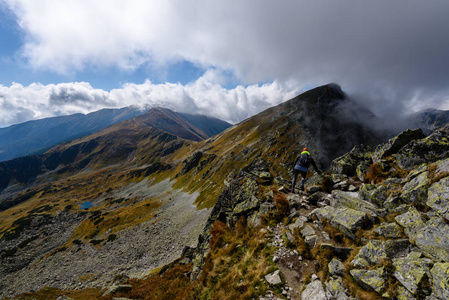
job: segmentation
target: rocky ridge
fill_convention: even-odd
[[[194,264],[192,279],[197,277],[209,250],[210,232],[214,222],[222,222],[232,229],[243,215],[250,226],[259,228],[268,244],[274,247],[272,259],[279,269],[265,276],[268,286],[272,286],[261,299],[274,299],[278,297],[290,299],[363,299],[367,297],[390,299],[447,299],[449,295],[449,222],[448,218],[449,206],[449,134],[444,128],[426,137],[420,130],[408,130],[373,150],[360,146],[332,162],[331,172],[321,177],[316,174],[308,181],[305,192],[290,195],[284,187],[289,185],[283,178],[273,177],[263,161],[257,161],[239,174],[222,193],[200,237],[197,249],[192,258]],[[279,192],[284,192],[288,205],[288,215],[273,227],[264,223],[264,216],[274,212],[279,204],[274,199]],[[261,194],[265,184],[277,187]],[[325,259],[319,255],[327,252]]]

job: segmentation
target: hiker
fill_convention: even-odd
[[[304,192],[304,185],[306,181],[307,171],[311,163],[312,165],[316,171],[320,174],[322,173],[320,169],[318,169],[313,159],[308,151],[308,147],[305,147],[302,152],[296,159],[294,164],[293,177],[291,192],[294,193],[297,177],[300,173],[302,177],[300,189]]]

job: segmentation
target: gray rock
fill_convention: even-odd
[[[307,285],[306,289],[302,292],[301,297],[301,299],[305,299],[324,300],[328,300],[326,293],[320,280],[315,280],[313,281]]]
[[[332,197],[330,200],[330,205],[334,207],[345,207],[349,208],[366,213],[373,217],[377,216],[379,213],[377,206],[370,202],[364,200],[360,198],[358,192],[346,192],[338,190],[332,190]]]
[[[400,285],[398,285],[396,291],[397,295],[396,296],[398,300],[417,300],[406,288]],[[432,300],[427,298],[426,298],[426,300]]]
[[[351,264],[357,267],[368,267],[372,265],[380,264],[382,261],[382,259],[399,257],[409,253],[411,245],[408,240],[390,240],[384,241],[374,240],[370,240],[359,252],[354,258]]]
[[[414,207],[410,207],[408,212],[397,216],[396,215],[395,219],[405,230],[405,232],[409,237],[413,239],[416,235],[417,233],[425,224],[422,218],[420,213]]]
[[[265,276],[266,281],[270,284],[273,285],[281,284],[282,282],[281,277],[279,275],[280,271],[278,270],[274,272]]]
[[[415,294],[418,290],[419,286],[423,280],[425,280],[430,274],[431,263],[427,260],[419,258],[420,253],[412,252],[408,257],[395,259],[394,258],[393,262],[395,269],[394,275],[397,279],[410,293]]]
[[[319,220],[328,219],[331,225],[344,233],[349,237],[354,240],[356,239],[355,233],[357,229],[362,227],[368,222],[368,217],[366,213],[362,212],[352,209],[343,207],[341,208],[336,208],[329,206],[328,207],[320,208],[313,211]]]
[[[396,238],[400,238],[402,235],[401,229],[399,225],[395,223],[385,223],[374,229],[373,231],[379,235],[383,236],[383,237],[395,239]]]
[[[292,232],[295,228],[299,228],[303,227],[305,222],[307,222],[307,218],[303,217],[299,216],[301,217],[298,217],[294,223],[289,225],[290,230],[292,230]]]
[[[449,262],[449,225],[440,218],[431,218],[425,226],[420,227],[420,230],[416,232],[415,236],[416,240],[416,245],[423,253],[425,255],[435,261],[444,262]]]
[[[312,248],[315,247],[318,240],[318,237],[315,235],[309,235],[304,238],[305,243],[310,247],[308,248]]]
[[[383,205],[384,202],[387,198],[386,192],[388,191],[387,187],[383,185],[365,184],[364,183],[359,190],[359,196],[363,199],[371,203],[373,203],[377,205]]]
[[[243,214],[242,213],[250,211],[259,207],[260,203],[260,201],[257,197],[253,196],[244,201],[237,204],[234,209],[233,212],[235,215]]]
[[[436,130],[432,134],[425,138],[418,140],[413,140],[401,149],[395,156],[398,164],[401,168],[410,170],[423,163],[435,162],[449,157],[449,151],[448,142],[449,133],[447,132]]]
[[[362,270],[354,269],[349,272],[357,282],[364,288],[373,290],[382,295],[385,290],[385,285],[386,281],[385,277],[386,275],[384,267],[371,270]]]
[[[432,291],[433,291],[432,295],[437,299],[441,300],[445,299],[449,299],[449,263],[436,263],[431,270],[433,281]]]
[[[315,235],[315,231],[311,226],[307,224],[308,225],[305,225],[303,229],[301,231],[302,236],[305,237],[313,235]]]
[[[332,277],[325,283],[326,289],[326,295],[328,300],[348,300],[352,299],[347,295],[347,291],[344,286],[342,277]]]
[[[343,263],[339,260],[334,257],[328,265],[329,272],[331,276],[334,275],[340,276],[344,276],[344,270],[345,268]]]
[[[428,193],[427,206],[431,207],[437,214],[443,216],[447,219],[449,219],[449,177],[446,177],[439,181],[440,182],[435,183],[428,189]]]
[[[411,130],[408,129],[395,137],[391,139],[387,142],[377,147],[374,152],[373,158],[374,162],[397,153],[406,145],[412,141],[422,139],[426,137],[426,136],[421,129]]]
[[[423,172],[418,176],[414,178],[403,186],[401,198],[407,203],[425,204],[427,200],[428,187],[430,183],[429,172]]]

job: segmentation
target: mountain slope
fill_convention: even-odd
[[[190,123],[200,129],[209,137],[213,136],[222,132],[228,128],[232,126],[232,125],[224,121],[215,118],[202,115],[198,115],[182,113],[177,113],[180,115]]]
[[[68,116],[49,118],[27,122],[10,126],[5,128],[0,128],[0,161],[4,161],[19,157],[42,152],[59,143],[86,135],[87,135],[111,125],[134,117],[144,113],[136,108],[129,107],[120,109],[105,109],[85,115],[81,114],[76,114]]]
[[[162,266],[180,256],[184,246],[195,246],[198,237],[225,187],[238,178],[242,172],[250,172],[256,181],[273,183],[279,186],[289,186],[293,159],[307,145],[320,167],[326,169],[332,160],[359,143],[375,145],[379,137],[360,123],[360,119],[353,116],[354,106],[337,85],[326,85],[312,90],[246,120],[213,137],[202,140],[204,132],[170,111],[159,109],[115,125],[89,136],[59,145],[41,155],[2,163],[0,177],[6,183],[1,193],[3,207],[0,216],[0,248],[2,252],[1,283],[14,282],[1,288],[3,295],[15,294],[44,286],[64,288],[101,286],[116,274],[124,273],[137,277],[147,275],[148,271]],[[361,109],[364,118],[374,118],[372,114]],[[197,142],[183,139],[176,135],[201,140]],[[30,166],[31,170],[23,171],[23,165]],[[90,279],[81,281],[88,273]],[[88,267],[93,260],[95,268]],[[252,194],[250,180],[247,185]]]
[[[442,127],[449,124],[449,111],[446,111],[434,109],[429,109],[422,111],[418,112],[409,117],[410,121],[414,123],[417,127],[429,132]]]

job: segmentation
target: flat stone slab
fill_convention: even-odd
[[[344,207],[335,207],[327,206],[327,207],[316,209],[314,213],[320,221],[324,219],[328,219],[333,227],[341,231],[345,234],[350,238],[354,240],[356,239],[355,232],[364,225],[368,222],[368,216],[366,213],[355,210],[350,208]]]
[[[282,283],[282,281],[279,275],[280,270],[278,270],[274,272],[265,276],[266,281],[270,284],[272,285],[276,285]]]
[[[380,294],[384,292],[386,280],[385,277],[385,271],[383,267],[372,270],[362,270],[354,269],[349,272],[357,282],[362,286],[368,289],[371,289],[375,291]]]

